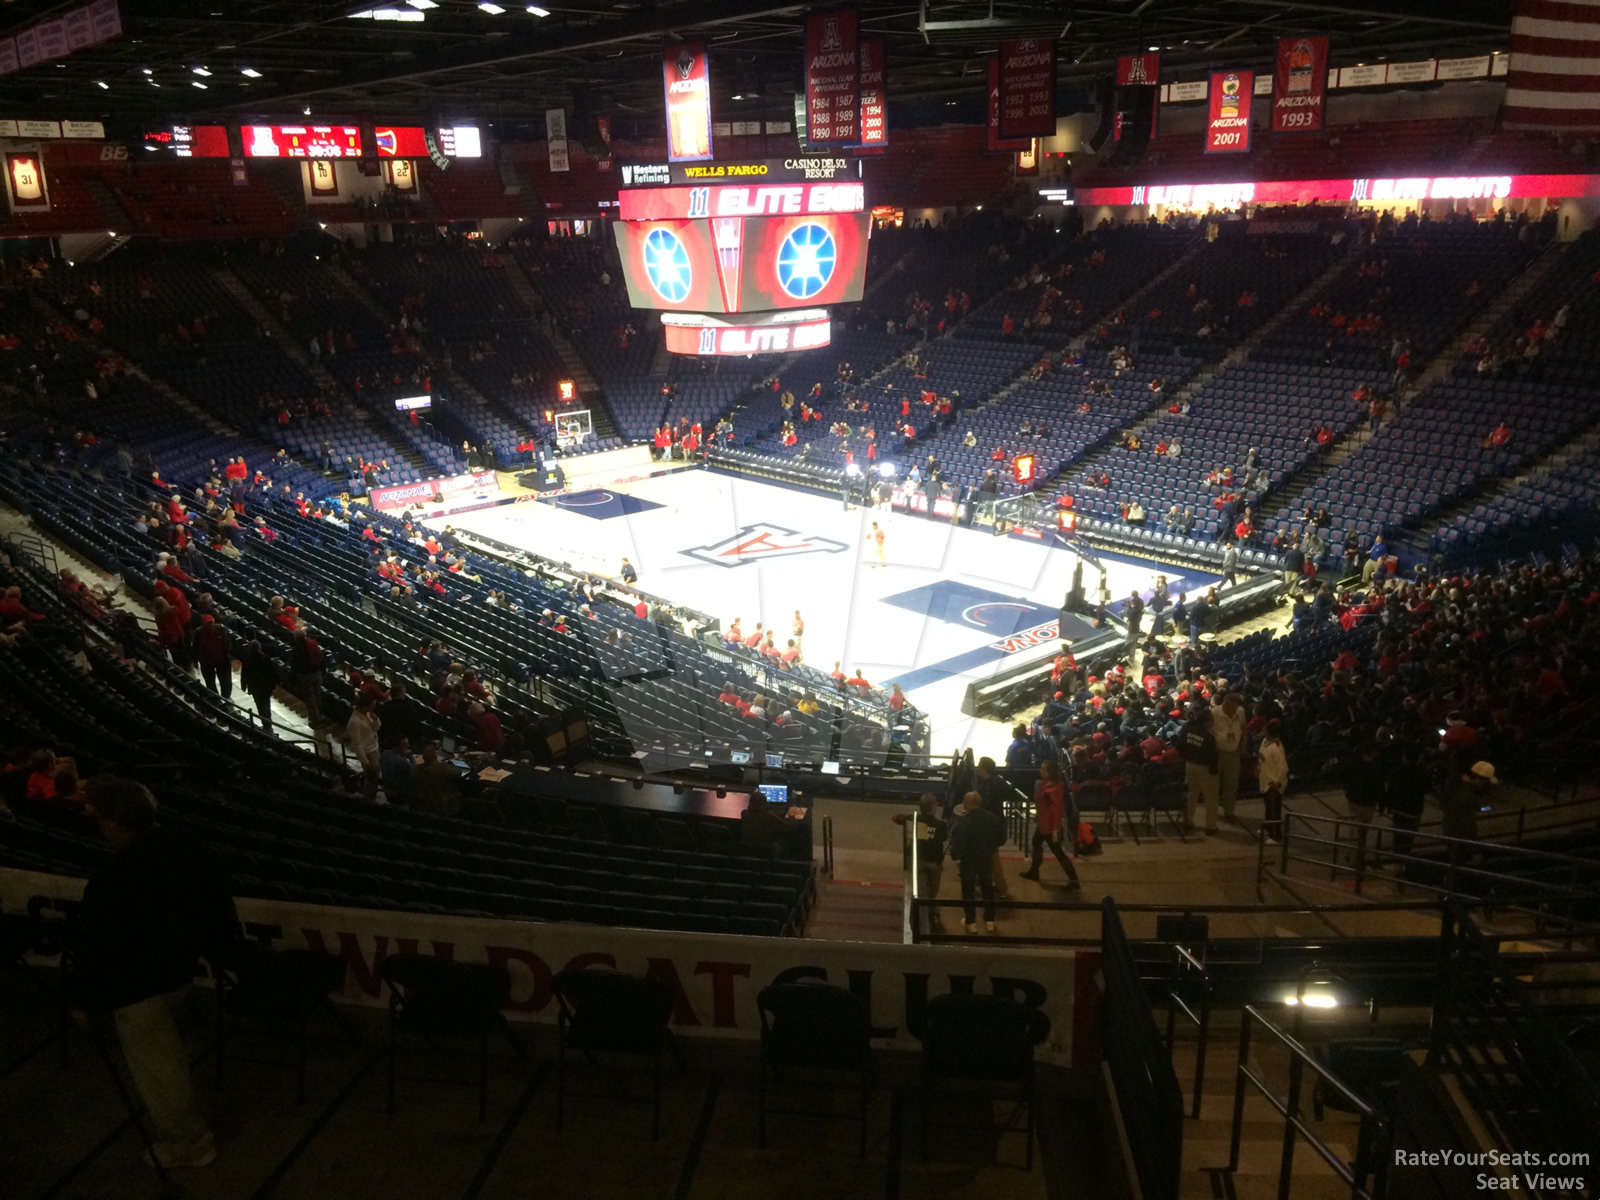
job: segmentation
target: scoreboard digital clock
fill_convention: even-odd
[[[248,125],[241,129],[244,155],[254,158],[354,158],[360,156],[362,149],[359,127],[340,125],[298,125],[276,126]]]

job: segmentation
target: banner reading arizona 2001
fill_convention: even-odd
[[[1218,71],[1211,76],[1208,101],[1208,118],[1205,135],[1205,152],[1246,152],[1250,149],[1251,127],[1251,105],[1254,87],[1254,71]]]

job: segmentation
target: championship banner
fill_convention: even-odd
[[[857,26],[858,14],[852,9],[811,15],[807,18],[805,46],[805,86],[807,121],[807,141],[809,145],[850,144],[859,141],[860,89]]]
[[[1129,87],[1159,87],[1160,71],[1160,52],[1151,52],[1137,55],[1121,56],[1117,59],[1116,82],[1117,89]],[[1119,102],[1114,117],[1113,140],[1121,140],[1124,120],[1124,111],[1119,94]],[[1158,135],[1159,103],[1152,105],[1150,137],[1154,138]]]
[[[1205,135],[1205,153],[1249,152],[1251,133],[1251,104],[1254,88],[1254,71],[1227,71],[1212,73],[1209,91],[1208,118]]]
[[[386,182],[399,193],[415,193],[417,189],[415,163],[409,159],[397,159],[384,162]]]
[[[12,152],[6,154],[6,175],[8,200],[11,212],[47,212],[50,208],[47,187],[41,155],[36,152]]]
[[[709,91],[709,67],[704,45],[696,43],[665,47],[663,62],[667,123],[668,157],[670,161],[697,161],[712,158],[712,136]]]
[[[1033,140],[1027,137],[1001,138],[999,132],[999,79],[1000,67],[998,59],[990,59],[988,66],[988,106],[987,151],[992,152],[1019,152],[1031,148]]]
[[[1272,132],[1308,132],[1322,130],[1327,79],[1328,38],[1324,36],[1284,38],[1279,41],[1275,68],[1271,124]]]
[[[1056,126],[1055,105],[1056,59],[1054,39],[1014,39],[1000,42],[998,90],[998,133],[1001,139],[1054,136]]]
[[[859,145],[866,148],[884,147],[887,143],[886,103],[886,76],[884,43],[882,38],[862,39],[859,45],[860,79]]]
[[[570,160],[564,108],[546,109],[546,127],[549,168],[552,173],[570,171]]]
[[[866,1001],[874,1040],[887,1050],[918,1051],[928,1000],[954,991],[997,995],[1016,1000],[1040,1013],[1038,1060],[1059,1066],[1085,1066],[1099,1054],[1099,951],[839,942],[789,937],[744,937],[363,909],[240,898],[236,907],[248,936],[278,949],[334,954],[347,963],[344,990],[334,998],[346,1004],[385,1009],[390,999],[377,968],[391,954],[412,953],[503,968],[512,982],[504,1012],[511,1020],[554,1025],[558,1008],[550,985],[562,970],[599,966],[662,980],[674,996],[673,1030],[681,1036],[757,1041],[761,1025],[755,997],[768,985],[812,979],[844,986]],[[82,900],[83,880],[22,870],[0,871],[0,902],[6,912],[64,914]]]
[[[603,147],[602,155],[596,162],[597,169],[603,171],[610,171],[613,166],[611,151],[612,141],[611,118],[607,115],[596,118],[598,131]]]

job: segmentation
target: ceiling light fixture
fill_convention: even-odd
[[[143,68],[142,73],[147,76],[153,75],[153,70],[149,68]]]
[[[406,0],[407,4],[414,9],[423,10],[437,8],[438,4],[433,0]]]
[[[303,107],[303,115],[310,116],[312,112],[311,106],[308,104]]]
[[[246,67],[241,70],[241,74],[249,78],[255,79],[261,77],[261,73],[253,68]]]
[[[192,73],[204,77],[209,77],[213,74],[209,69],[203,66],[196,66],[192,68]]]
[[[502,14],[506,11],[504,7],[489,0],[483,0],[476,6],[483,12],[493,15],[498,15]]]
[[[354,10],[346,14],[350,19],[367,19],[411,23],[425,21],[424,13],[415,8],[403,8],[390,6]]]
[[[103,81],[97,80],[95,82],[98,87],[104,90],[109,90],[109,84]]]
[[[531,4],[526,6],[526,12],[534,16],[541,18],[547,17],[551,14],[549,10],[538,5]]]
[[[207,90],[208,86],[204,83],[197,80],[191,82],[191,86],[203,90]]]

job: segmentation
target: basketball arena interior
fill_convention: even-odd
[[[0,1194],[3,1198],[1013,1200],[1579,1200],[1600,1187],[1600,8],[1591,0],[858,0],[836,3],[401,0],[10,0],[0,11],[0,1043]]]

